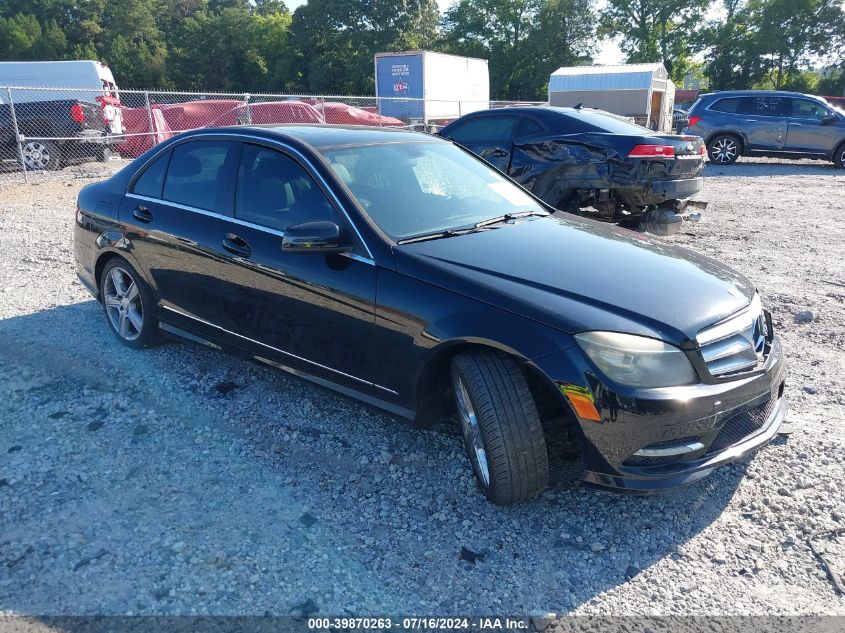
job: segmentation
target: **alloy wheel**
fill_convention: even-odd
[[[472,458],[475,462],[480,476],[485,486],[490,486],[490,470],[485,448],[484,447],[476,413],[463,380],[459,375],[454,378],[454,387],[463,434]]]
[[[729,138],[722,138],[715,142],[711,147],[710,153],[711,158],[714,162],[725,163],[731,162],[737,157],[738,151],[737,143],[733,140]]]
[[[108,273],[103,285],[104,303],[107,314],[111,324],[117,334],[126,341],[134,341],[140,336],[143,326],[143,307],[138,287],[128,272],[120,266],[115,266]]]
[[[49,166],[51,159],[50,148],[43,143],[35,141],[29,141],[22,148],[23,157],[26,167],[32,170],[41,170],[45,169]]]

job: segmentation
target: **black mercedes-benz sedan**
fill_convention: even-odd
[[[78,197],[74,251],[81,280],[102,304],[107,323],[125,346],[142,349],[163,335],[221,348],[290,372],[424,425],[457,416],[480,489],[495,503],[506,504],[533,496],[546,486],[550,471],[543,424],[567,419],[579,436],[586,482],[602,488],[650,493],[689,483],[767,443],[775,434],[786,412],[784,354],[753,284],[740,274],[711,259],[614,226],[574,216],[555,217],[542,202],[473,155],[444,139],[401,130],[322,126],[224,128],[187,132],[156,146],[110,179],[85,187]]]
[[[460,144],[480,156],[556,209],[590,214],[597,218],[628,224],[649,224],[668,213],[678,214],[707,207],[705,202],[691,199],[702,189],[705,149],[702,139],[696,136],[658,133],[611,113],[597,109],[576,107],[524,106],[477,111],[463,116],[442,129],[438,134]],[[672,223],[677,231],[681,224]]]

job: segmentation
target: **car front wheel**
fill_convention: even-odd
[[[723,134],[713,137],[707,145],[709,161],[725,165],[734,163],[740,155],[740,142],[738,138],[732,135]]]
[[[506,505],[535,496],[547,486],[549,477],[548,456],[540,418],[531,391],[519,366],[512,358],[492,350],[462,352],[454,357],[451,367],[452,389],[467,451],[479,486],[489,500],[498,505]]]
[[[158,324],[155,315],[155,304],[149,288],[132,267],[123,259],[115,258],[107,263],[101,277],[100,288],[100,297],[107,320],[113,332],[124,345],[134,349],[139,349],[150,345],[156,341]]]

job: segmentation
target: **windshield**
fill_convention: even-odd
[[[337,175],[344,182],[373,221],[395,241],[434,232],[466,228],[493,217],[519,213],[542,213],[546,210],[535,200],[497,171],[450,143],[421,141],[349,147],[321,150]]]

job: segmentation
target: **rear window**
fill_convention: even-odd
[[[623,117],[602,111],[590,110],[581,110],[572,112],[560,113],[560,131],[571,133],[596,131],[617,134],[634,135],[653,134],[653,131],[648,128],[638,125]]]
[[[196,141],[182,144],[173,149],[172,156],[167,172],[163,194],[165,200],[207,210],[220,212],[224,210],[224,199],[227,180],[226,175],[227,159],[237,146],[235,143],[223,141]]]
[[[710,106],[710,109],[715,111],[729,113],[737,113],[742,102],[742,99],[738,98],[724,98],[718,100]]]

